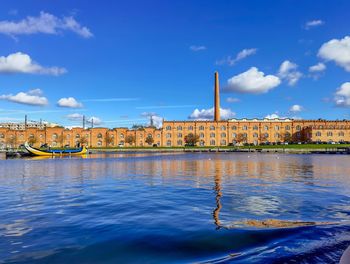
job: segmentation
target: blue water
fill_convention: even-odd
[[[350,243],[350,156],[334,155],[287,155],[239,153],[189,154],[145,154],[108,154],[92,155],[88,158],[25,159],[0,160],[0,263],[187,263],[191,262],[226,263],[337,263],[342,253]],[[290,228],[269,228],[247,225],[245,220],[263,220],[267,219],[321,222],[321,225]]]

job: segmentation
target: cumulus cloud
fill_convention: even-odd
[[[350,107],[350,82],[345,82],[338,88],[335,94],[334,99],[335,104],[340,107]]]
[[[34,89],[36,90],[31,90],[27,92],[20,92],[14,95],[13,94],[1,95],[0,94],[0,99],[5,100],[16,103],[21,104],[37,106],[44,106],[48,104],[48,99],[45,97],[41,96],[42,93],[40,89]]]
[[[281,117],[276,113],[272,113],[274,114],[269,114],[264,117],[267,119],[278,119]]]
[[[58,76],[59,75],[66,73],[66,69],[57,67],[44,67],[34,62],[29,55],[19,52],[10,54],[6,57],[4,56],[0,56],[0,73],[16,73],[39,74],[45,74]]]
[[[6,34],[11,36],[20,35],[28,35],[41,33],[44,34],[59,34],[63,31],[70,31],[75,33],[79,35],[84,38],[89,38],[93,36],[90,30],[86,27],[82,26],[71,16],[59,18],[51,14],[42,11],[38,17],[29,16],[24,19],[17,21],[9,21],[5,20],[0,22],[0,33]]]
[[[79,113],[73,113],[68,115],[65,117],[71,121],[79,121],[83,120],[83,115]]]
[[[326,65],[323,63],[319,63],[315,65],[309,67],[309,72],[315,73],[316,72],[324,72],[322,71],[326,70]]]
[[[214,117],[214,108],[209,108],[211,109],[201,109],[203,110],[196,109],[192,112],[188,118],[190,119],[199,120],[204,120],[213,119]],[[236,114],[229,109],[226,109],[220,108],[220,117],[223,119],[228,119],[233,118]]]
[[[319,26],[320,26],[324,24],[324,21],[320,20],[312,20],[307,22],[306,22],[304,26],[304,28],[308,30],[309,29]]]
[[[342,39],[333,39],[323,44],[319,50],[318,55],[321,58],[327,61],[333,61],[338,65],[342,67],[347,71],[350,72],[350,36],[347,36]]]
[[[223,91],[230,92],[236,92],[243,93],[258,94],[265,93],[272,89],[276,87],[281,83],[280,79],[276,76],[272,75],[266,75],[261,71],[259,71],[256,67],[252,67],[247,71],[233,77],[228,80],[227,88],[226,86]]]
[[[293,86],[297,83],[302,76],[302,73],[297,70],[298,66],[298,65],[294,63],[289,61],[290,60],[285,60],[280,66],[279,70],[278,75],[280,78],[286,80],[288,83],[288,85]]]
[[[294,113],[303,111],[303,107],[301,105],[295,104],[296,105],[292,105],[289,110],[290,112],[294,112]]]
[[[98,117],[93,116],[87,119],[87,123],[89,123],[95,126],[97,125],[101,125],[102,124],[102,120]]]
[[[200,51],[206,50],[207,48],[206,47],[201,45],[202,46],[196,45],[192,45],[191,47],[190,45],[190,50],[195,52]]]
[[[229,97],[225,100],[229,103],[235,103],[240,102],[240,99],[232,97]]]
[[[145,112],[141,113],[142,118],[143,117],[147,117],[149,120],[148,125],[152,124],[151,123],[151,119],[152,119],[153,125],[158,128],[162,127],[163,121],[163,117],[159,116],[157,113],[153,112]]]
[[[252,48],[248,49],[244,49],[239,52],[235,57],[229,56],[226,57],[226,58],[216,61],[216,65],[222,65],[227,64],[230,66],[232,66],[239,61],[249,56],[256,54],[257,50],[256,48]]]
[[[71,97],[67,97],[69,98],[61,98],[57,103],[58,106],[61,107],[75,108],[79,108],[83,107],[82,103],[78,102],[75,98]]]

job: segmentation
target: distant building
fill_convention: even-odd
[[[197,145],[210,147],[221,146],[249,144],[257,145],[262,144],[272,144],[287,142],[350,142],[350,120],[336,120],[332,121],[324,120],[266,119],[237,119],[221,120],[220,115],[219,77],[216,71],[214,85],[214,120],[182,121],[163,121],[163,128],[148,127],[132,129],[124,128],[91,128],[87,129],[79,128],[73,128],[69,129],[57,126],[57,124],[37,123],[32,124],[29,122],[25,124],[4,123],[0,124],[0,147],[11,146],[18,146],[31,138],[36,146],[46,143],[52,147],[61,146],[78,146],[82,141],[86,145],[93,147],[139,146],[139,147],[156,145],[166,147],[178,147],[185,146],[185,136],[191,133],[199,136],[199,141]],[[127,143],[130,137],[134,139],[131,143]],[[150,136],[153,140],[146,140]]]

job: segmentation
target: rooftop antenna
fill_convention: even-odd
[[[91,121],[91,126],[93,129],[94,125],[94,120],[92,116]]]
[[[153,119],[153,115],[150,115],[150,126],[153,127],[154,126]]]
[[[83,115],[83,129],[85,129],[85,115]]]
[[[27,115],[25,115],[25,119],[24,126],[25,124],[25,129],[27,129]]]

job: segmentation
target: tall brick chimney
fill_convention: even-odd
[[[219,83],[219,79],[218,72],[215,72],[214,77],[215,75],[214,88],[214,121],[220,121],[220,98]]]

